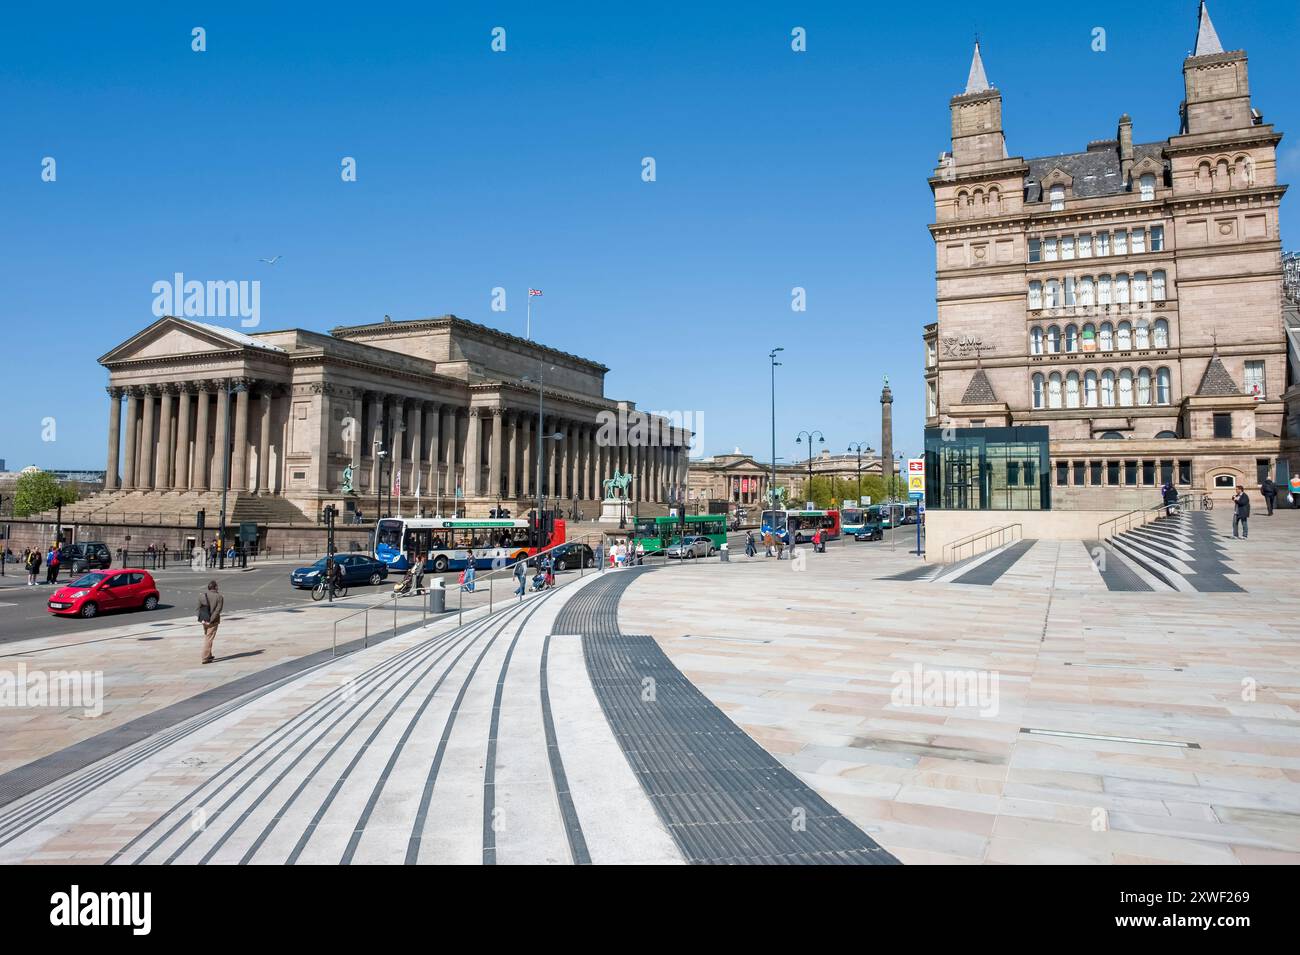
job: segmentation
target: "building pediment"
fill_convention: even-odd
[[[234,330],[173,316],[165,316],[99,358],[99,363],[108,366],[124,362],[157,360],[186,355],[198,355],[235,352],[248,348],[272,352],[283,353],[284,349],[257,340]]]

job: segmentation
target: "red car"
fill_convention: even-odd
[[[107,610],[134,609],[155,610],[159,603],[159,595],[155,582],[150,573],[142,569],[126,568],[114,571],[96,571],[87,573],[53,593],[48,600],[47,609],[50,613],[61,615],[74,615],[90,619]]]

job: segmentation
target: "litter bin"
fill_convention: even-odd
[[[721,562],[729,562],[729,546],[727,543],[723,543],[720,547],[719,554]]]
[[[433,577],[429,584],[427,591],[428,595],[428,609],[431,614],[440,614],[445,612],[446,593],[443,579],[439,577]]]

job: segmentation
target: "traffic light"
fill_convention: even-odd
[[[206,518],[205,509],[201,509],[197,511],[196,520],[196,525],[197,529],[201,530],[205,529],[206,523]]]

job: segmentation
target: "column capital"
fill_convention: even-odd
[[[467,410],[467,414],[469,417],[476,418],[480,416],[482,409],[478,406],[470,406]]]
[[[490,409],[490,413],[494,419],[500,419],[506,414],[506,410],[502,407],[498,406]]]
[[[109,385],[104,389],[110,398],[114,400],[120,399],[127,391],[126,387]]]
[[[177,383],[167,382],[158,384],[159,393],[165,395],[174,395],[179,393],[180,389],[179,385]]]

